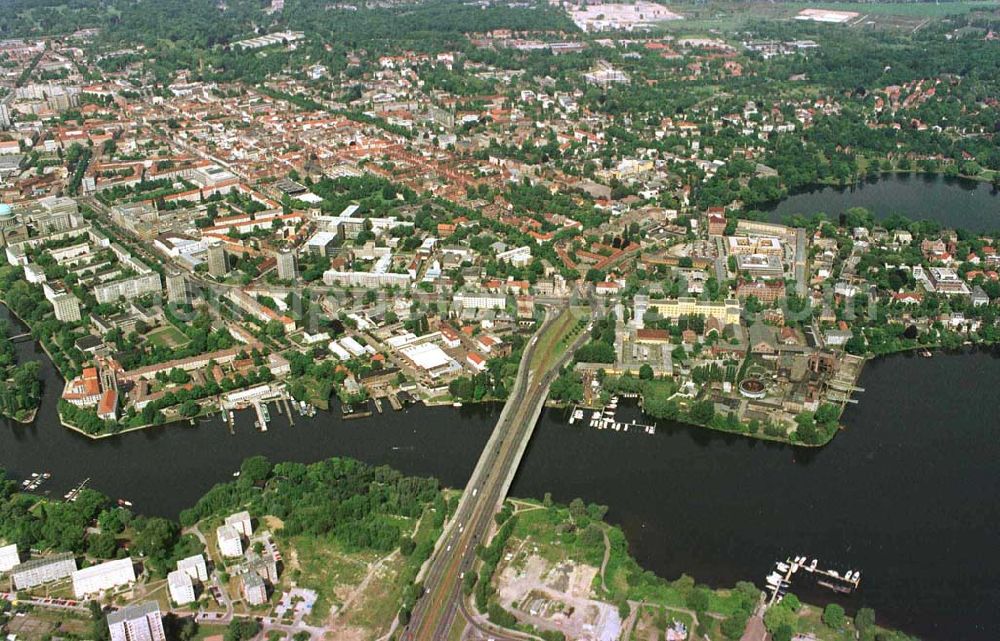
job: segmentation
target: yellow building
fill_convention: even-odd
[[[649,300],[647,310],[656,311],[660,316],[673,320],[687,316],[699,316],[715,318],[726,325],[739,323],[741,316],[741,307],[739,301],[731,299],[723,302],[707,301],[701,301],[691,297],[681,297],[676,299],[656,300]]]

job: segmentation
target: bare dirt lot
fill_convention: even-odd
[[[568,638],[590,641],[615,641],[620,635],[622,624],[617,607],[591,598],[591,587],[598,572],[596,567],[565,561],[553,564],[530,552],[515,563],[506,564],[499,575],[498,586],[501,603],[516,614],[519,618],[540,628],[562,631]]]

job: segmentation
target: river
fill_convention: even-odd
[[[873,180],[862,182],[855,186],[842,188],[826,186],[793,194],[768,209],[771,222],[782,222],[789,215],[824,213],[834,219],[850,207],[863,207],[872,211],[877,219],[883,219],[891,214],[901,214],[912,220],[934,220],[948,228],[962,228],[972,231],[1000,231],[1000,193],[987,183],[961,179],[950,179],[935,174],[887,174]]]
[[[1000,627],[999,555],[995,544],[1000,534],[1000,442],[992,392],[1000,385],[1000,359],[984,351],[926,359],[901,355],[874,361],[862,372],[860,404],[845,412],[846,431],[821,450],[800,450],[675,424],[661,424],[655,435],[601,431],[566,425],[563,411],[545,410],[512,489],[512,495],[540,498],[548,491],[564,503],[576,497],[610,506],[608,519],[624,528],[632,550],[642,566],[670,579],[686,572],[711,585],[730,585],[743,578],[762,584],[774,561],[793,554],[817,557],[837,568],[863,570],[862,589],[844,604],[874,606],[882,621],[932,640],[992,641]],[[137,512],[174,517],[217,482],[229,480],[244,458],[261,453],[273,460],[315,461],[332,456],[349,456],[419,475],[432,475],[457,488],[465,483],[498,415],[497,407],[433,408],[418,407],[351,422],[326,413],[288,425],[287,417],[275,414],[267,433],[255,432],[249,412],[239,414],[234,437],[217,418],[193,427],[174,425],[93,441],[58,426],[55,413],[61,382],[51,363],[33,342],[18,343],[20,358],[40,358],[45,385],[45,402],[33,425],[10,424],[0,431],[0,464],[19,477],[48,470],[54,477],[44,489],[57,497],[86,477],[97,491],[134,501]]]

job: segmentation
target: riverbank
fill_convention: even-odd
[[[855,639],[859,633],[903,641],[906,635],[875,625],[875,611],[862,607],[854,619],[844,616],[842,607],[835,604],[808,605],[791,593],[768,614],[759,614],[764,595],[757,580],[746,577],[730,588],[708,588],[686,574],[669,581],[643,568],[630,552],[624,531],[604,520],[605,507],[575,499],[568,506],[537,500],[510,499],[499,515],[509,526],[501,529],[487,550],[496,549],[495,554],[484,553],[483,569],[466,587],[478,609],[496,623],[538,635],[540,631],[571,639],[596,630],[601,638],[665,638],[668,630],[687,630],[689,639],[740,639],[748,625],[764,627],[776,638],[790,638],[797,633],[836,641]]]
[[[569,427],[563,411],[544,410],[509,495],[541,500],[547,492],[564,505],[576,497],[611,507],[606,519],[623,530],[637,563],[664,578],[687,572],[711,586],[730,586],[744,578],[762,579],[777,560],[801,553],[865,573],[860,593],[839,601],[848,608],[873,606],[888,624],[930,640],[994,641],[985,631],[1000,627],[999,615],[989,605],[1000,601],[1000,588],[976,578],[1000,572],[1000,556],[992,552],[1000,527],[996,465],[1000,452],[989,403],[982,402],[1000,383],[1000,359],[986,352],[938,353],[931,360],[907,354],[871,360],[858,384],[866,389],[861,404],[847,407],[841,420],[847,430],[823,449],[793,447],[660,420],[655,435]],[[469,403],[461,408],[412,406],[371,419],[343,421],[336,410],[296,419],[294,427],[279,418],[265,434],[254,429],[252,412],[236,412],[233,434],[219,416],[199,420],[195,429],[159,426],[94,442],[58,425],[53,403],[44,402],[33,426],[6,422],[0,432],[0,463],[22,480],[35,472],[53,473],[40,492],[58,498],[82,481],[109,496],[127,498],[142,515],[175,518],[215,484],[230,481],[243,460],[254,455],[305,463],[340,455],[394,468],[414,476],[434,476],[448,487],[463,487],[497,420],[499,405]],[[634,403],[620,407],[620,421],[644,420]],[[54,370],[44,361],[42,376],[55,396]],[[27,341],[16,346],[24,359],[42,351]],[[819,604],[824,592],[799,596]]]
[[[1,416],[25,425],[29,425],[34,422],[40,405],[43,401],[44,396],[39,396],[37,404],[32,408],[25,415],[21,416],[12,415],[5,413]],[[25,328],[30,332],[31,330],[30,326],[8,306],[4,298],[0,295],[0,305],[11,314],[13,314],[14,318]],[[44,352],[49,358],[50,362],[54,362],[46,347],[39,342]],[[4,337],[3,340],[10,340],[10,337]],[[19,358],[17,364],[22,364]]]

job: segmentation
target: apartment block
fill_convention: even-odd
[[[208,574],[206,562],[203,555],[199,554],[188,558],[182,559],[177,562],[177,570],[186,572],[193,579],[203,582],[208,581]]]
[[[167,641],[158,604],[154,601],[142,602],[144,603],[133,604],[108,614],[107,619],[111,641]]]
[[[167,578],[169,594],[172,601],[178,605],[185,605],[194,602],[196,599],[193,580],[189,574],[182,570],[176,570],[169,573]]]
[[[217,530],[217,540],[220,553],[225,557],[240,557],[243,553],[243,549],[241,536],[238,530],[230,525],[222,525]]]
[[[74,593],[78,599],[114,588],[136,582],[136,577],[131,558],[126,558],[106,562],[76,571],[72,576]]]
[[[19,590],[26,589],[68,577],[73,574],[76,569],[76,559],[70,552],[31,560],[16,566],[12,569],[11,574],[15,588]]]
[[[67,293],[55,295],[51,301],[53,305],[56,319],[62,322],[79,322],[82,318],[80,307],[80,301],[73,294]]]

